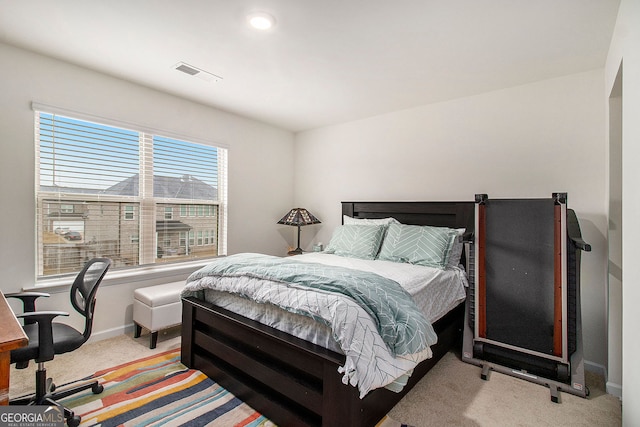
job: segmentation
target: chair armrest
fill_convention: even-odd
[[[37,298],[42,297],[49,297],[50,294],[42,292],[21,292],[17,293],[13,293],[5,294],[5,297],[12,298],[21,299],[23,306],[23,312],[27,313],[36,311],[35,303]],[[25,325],[35,323],[35,319],[25,319],[24,322]]]
[[[44,362],[54,359],[53,329],[52,324],[53,319],[59,316],[69,316],[69,313],[60,311],[42,311],[38,312],[22,313],[15,316],[18,318],[24,318],[25,324],[38,322],[38,339],[39,355],[35,362]]]
[[[12,293],[4,294],[5,297],[10,298],[16,298],[21,300],[23,304],[23,312],[35,312],[35,302],[37,298],[42,297],[49,297],[50,294],[42,292],[20,292],[18,293]]]

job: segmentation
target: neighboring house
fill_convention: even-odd
[[[188,203],[157,203],[156,208],[156,221],[157,243],[160,258],[164,255],[189,255],[193,253],[208,252],[217,244],[217,226],[212,228],[212,217],[217,225],[217,206],[207,204],[198,204],[193,201],[208,201],[215,202],[218,198],[217,189],[190,175],[184,175],[180,177],[154,176],[153,195],[156,200],[163,200],[179,199],[192,201]],[[137,174],[103,191],[104,194],[124,196],[137,196],[139,192],[139,176]],[[127,211],[123,213],[125,220],[135,220],[131,223],[137,223],[139,213],[136,206],[129,205],[123,208]]]
[[[42,239],[44,269],[61,267],[65,270],[77,270],[86,259],[97,256],[107,256],[113,259],[116,265],[137,265],[139,260],[141,216],[145,209],[154,209],[156,240],[156,261],[217,255],[218,223],[217,189],[190,175],[178,177],[154,176],[154,199],[158,201],[153,207],[142,208],[139,202],[129,199],[139,195],[139,175],[134,175],[104,190],[96,190],[64,188],[64,198],[46,199],[41,200],[42,233],[38,237]],[[98,194],[96,200],[80,200],[73,194],[83,194],[82,199],[89,199],[88,194]],[[125,201],[113,201],[116,196],[125,196]],[[42,193],[55,189],[41,188]]]

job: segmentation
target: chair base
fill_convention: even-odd
[[[64,412],[64,416],[69,427],[76,427],[80,424],[81,418],[75,415],[73,411],[57,402],[57,399],[61,399],[86,390],[91,389],[94,394],[100,394],[105,388],[97,381],[93,381],[74,386],[67,387],[57,390],[52,378],[47,378],[46,370],[43,363],[39,363],[36,373],[36,392],[37,393],[9,400],[9,405],[36,405],[55,406],[59,408]]]

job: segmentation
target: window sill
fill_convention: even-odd
[[[161,283],[165,279],[167,283],[170,282],[184,280],[193,272],[209,263],[212,259],[202,259],[200,260],[172,264],[158,265],[151,265],[134,268],[115,270],[108,271],[101,284],[102,287],[126,284],[130,284],[134,282],[152,282]],[[35,285],[30,287],[24,287],[23,291],[45,291],[53,293],[62,292],[68,292],[70,286],[75,278],[75,274],[61,277],[37,280]]]

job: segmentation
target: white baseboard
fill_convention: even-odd
[[[611,382],[606,382],[606,392],[611,395],[615,396],[622,400],[622,385]]]
[[[110,329],[92,333],[91,337],[89,338],[88,342],[95,342],[107,339],[126,334],[129,334],[133,332],[134,327],[133,323],[124,326]]]
[[[607,370],[605,366],[604,365],[584,360],[584,365],[585,371],[588,371],[596,374],[606,379],[607,379]]]
[[[606,367],[603,365],[587,361],[584,362],[585,370],[596,374],[600,376],[605,379],[606,393],[617,397],[622,400],[622,385],[609,381],[608,380],[608,375]]]

